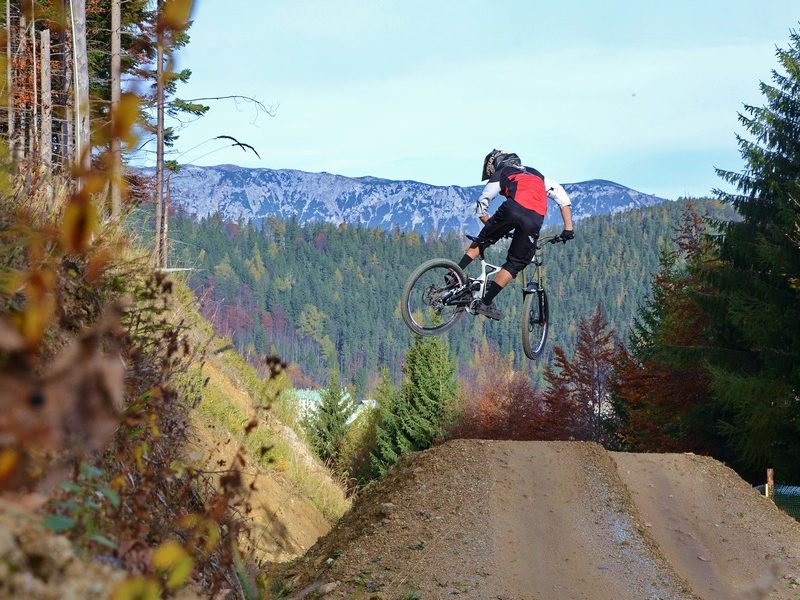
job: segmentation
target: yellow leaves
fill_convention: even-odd
[[[216,547],[220,540],[220,531],[219,524],[215,521],[211,519],[206,519],[206,528],[207,536],[205,544],[205,549],[210,552]]]
[[[174,590],[183,585],[188,579],[192,572],[194,565],[194,560],[190,554],[177,542],[172,539],[161,544],[153,553],[151,559],[151,563],[154,569],[166,573],[167,577],[167,586],[169,590]]]
[[[137,95],[129,93],[125,93],[121,95],[119,104],[114,116],[114,125],[112,131],[112,135],[122,140],[130,147],[135,146],[137,142],[137,137],[134,132],[134,127],[139,118],[140,112],[140,99]]]
[[[190,17],[193,4],[193,0],[165,0],[160,17],[160,27],[164,30],[180,31],[186,28]]]
[[[121,490],[127,488],[128,485],[123,475],[118,475],[110,482],[109,487],[115,490]]]
[[[198,514],[194,513],[190,513],[180,518],[177,523],[178,528],[182,530],[187,530],[196,528],[200,522],[201,518]]]
[[[20,458],[19,453],[13,449],[5,449],[0,452],[0,482],[2,482],[12,474],[15,470]]]
[[[195,513],[191,513],[181,517],[177,524],[178,528],[185,531],[192,531],[195,535],[200,536],[200,545],[205,551],[210,552],[214,550],[218,544],[220,539],[220,532],[219,525],[215,520],[201,516]]]
[[[118,105],[112,109],[111,118],[108,122],[96,131],[94,141],[97,146],[107,146],[113,139],[119,140],[129,147],[133,147],[137,144],[136,125],[140,121],[141,109],[141,100],[138,95],[126,92],[121,94]],[[105,152],[99,156],[102,162],[107,163],[105,168],[112,167],[111,152]]]
[[[149,427],[150,425],[151,435],[155,438],[161,437],[161,433],[157,423],[159,417],[155,413],[151,413],[148,415]]]
[[[18,273],[16,277],[10,278],[5,293],[10,293],[13,288],[17,288],[24,293],[27,302],[24,310],[11,316],[16,329],[20,334],[25,346],[29,349],[35,348],[41,340],[45,330],[52,319],[55,311],[55,296],[54,292],[55,278],[53,272],[45,268],[36,268],[26,272]]]
[[[138,445],[134,448],[132,453],[137,465],[139,472],[142,473],[145,471],[145,464],[143,459],[147,451],[148,447],[146,443]]]
[[[125,579],[118,584],[111,593],[110,600],[160,600],[161,596],[161,588],[158,582],[154,579],[140,576],[133,576]]]

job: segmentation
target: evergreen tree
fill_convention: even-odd
[[[449,353],[449,346],[445,338],[439,337],[424,338],[416,336],[403,366],[404,379],[397,413],[400,436],[399,445],[402,452],[423,450],[432,447],[437,440],[443,439],[457,399],[456,365]]]
[[[335,470],[338,464],[340,453],[348,431],[348,423],[354,412],[355,408],[346,390],[342,388],[338,369],[334,367],[331,372],[327,388],[322,392],[320,406],[307,418],[306,427],[312,444],[321,459]]]
[[[800,275],[800,250],[792,240],[800,210],[800,33],[791,31],[789,48],[776,51],[783,72],[772,71],[772,84],[760,84],[767,104],[760,107],[746,105],[740,121],[751,138],[737,137],[746,168],[742,173],[718,171],[720,177],[737,188],[738,193],[719,192],[723,200],[737,210],[743,220],[727,223],[717,243],[721,262],[709,266],[704,275],[713,292],[703,303],[713,331],[709,339],[710,385],[721,414],[718,424],[728,440],[729,459],[746,475],[756,479],[770,466],[788,480],[800,480],[800,295],[791,282]]]
[[[375,417],[375,436],[374,447],[371,452],[371,469],[373,477],[377,478],[383,475],[399,458],[398,444],[397,440],[398,436],[397,420],[394,416],[399,402],[399,394],[392,381],[388,369],[384,368],[381,372],[378,384],[375,393],[376,406]]]
[[[388,372],[382,376],[384,391],[380,394],[385,398],[391,398],[381,408],[380,422],[377,428],[376,445],[372,461],[374,474],[379,477],[405,453],[427,449],[445,436],[457,400],[456,364],[450,356],[447,341],[440,337],[430,338],[416,337],[403,365],[404,381],[399,394],[392,393],[386,384]]]

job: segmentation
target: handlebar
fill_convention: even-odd
[[[535,251],[537,252],[543,248],[545,244],[549,244],[566,243],[567,240],[563,239],[560,234],[558,235],[546,236],[541,238],[537,238],[535,244]],[[479,237],[465,234],[468,239],[477,245],[481,259],[485,261],[484,251],[486,247],[482,242]],[[509,232],[502,237],[508,239],[513,238],[513,232]],[[538,265],[541,265],[541,261],[537,262],[538,258],[534,258],[533,262]]]
[[[537,239],[536,246],[537,250],[542,248],[544,244],[567,243],[560,235],[554,235]],[[478,237],[466,234],[467,238],[477,244],[481,245]],[[513,231],[503,235],[501,239],[513,239]]]
[[[542,248],[544,244],[567,243],[560,235],[554,235],[538,239],[536,245],[536,249],[538,250]]]

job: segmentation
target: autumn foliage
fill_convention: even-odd
[[[660,270],[653,279],[650,301],[642,307],[631,337],[631,349],[619,349],[613,381],[614,405],[617,416],[616,442],[624,448],[639,451],[690,451],[706,453],[713,451],[714,437],[708,422],[709,377],[701,359],[701,352],[708,340],[708,321],[698,302],[698,296],[705,291],[697,272],[708,253],[708,248],[703,236],[705,229],[702,217],[690,203],[677,226],[673,249],[663,251]]]
[[[451,436],[455,438],[467,438],[517,440],[551,440],[568,439],[571,433],[570,424],[573,420],[573,406],[559,398],[553,400],[534,388],[531,377],[527,372],[514,369],[512,358],[500,355],[485,339],[476,350],[470,366],[470,377],[462,381],[462,395],[464,399],[460,413],[451,431]]]

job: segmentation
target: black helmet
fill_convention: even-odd
[[[482,180],[487,180],[495,173],[498,168],[509,165],[520,166],[521,162],[518,155],[495,149],[486,155],[483,166],[482,176]]]

